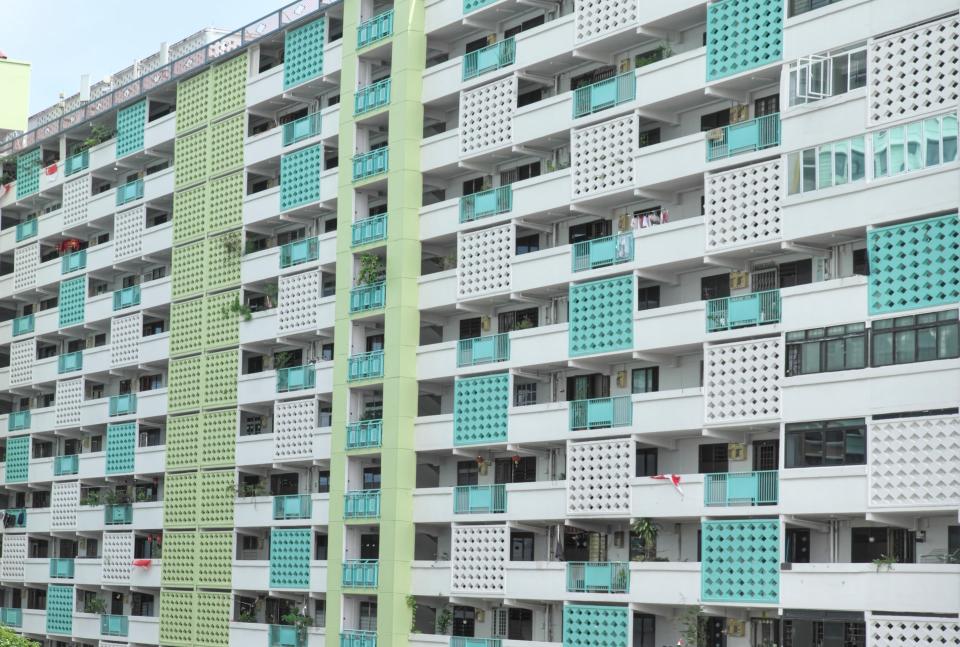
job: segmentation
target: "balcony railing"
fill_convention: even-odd
[[[354,97],[354,116],[360,115],[388,105],[390,101],[391,83],[391,79],[387,78],[358,89]]]
[[[65,274],[83,269],[86,267],[87,261],[87,250],[79,250],[74,252],[66,254],[61,257],[61,273]]]
[[[83,351],[75,351],[59,355],[58,360],[58,373],[62,374],[82,370],[83,364]]]
[[[636,74],[632,71],[576,89],[573,98],[573,117],[576,118],[604,110],[635,99],[636,93]]]
[[[113,292],[113,309],[114,311],[134,306],[140,304],[141,300],[141,290],[139,285],[133,285]]]
[[[51,558],[49,561],[49,577],[57,579],[70,579],[74,577],[75,567],[74,559],[70,558]]]
[[[507,185],[460,197],[459,219],[461,223],[471,222],[480,219],[506,213],[512,210],[512,185]]]
[[[5,607],[0,609],[0,623],[6,626],[18,628],[22,627],[22,608],[13,608]]]
[[[706,136],[707,140],[707,161],[713,161],[780,145],[780,119],[779,112],[709,131]]]
[[[37,235],[38,231],[38,221],[35,217],[17,224],[15,234],[16,242],[18,242]]]
[[[12,335],[15,336],[34,332],[35,320],[34,314],[29,314],[25,315],[13,319],[12,328]]]
[[[297,627],[289,625],[270,625],[269,630],[269,647],[303,647],[304,643],[298,631]]]
[[[283,269],[301,264],[318,260],[319,254],[319,242],[317,237],[312,237],[285,244],[280,248],[280,268]]]
[[[119,636],[124,637],[128,635],[128,617],[123,615],[109,615],[105,614],[101,616],[101,634],[108,636]]]
[[[351,559],[343,561],[342,580],[343,587],[362,588],[375,588],[378,584],[378,560]]]
[[[357,49],[360,49],[393,35],[394,14],[394,10],[390,9],[370,19],[359,24],[357,28]]]
[[[634,238],[632,232],[627,232],[615,235],[573,244],[571,254],[572,271],[577,272],[634,261]]]
[[[376,631],[347,630],[340,633],[340,647],[377,647],[377,635]]]
[[[384,352],[381,350],[354,355],[349,357],[348,362],[348,381],[383,377]]]
[[[349,423],[346,427],[346,450],[350,450],[374,448],[380,447],[382,443],[382,419]]]
[[[778,470],[765,471],[704,474],[704,505],[709,506],[724,506],[765,505],[778,503]]]
[[[386,294],[385,281],[381,281],[374,283],[360,286],[352,288],[350,294],[350,314],[371,310],[379,309],[385,307],[385,298]]]
[[[628,426],[632,425],[632,401],[630,395],[604,398],[570,401],[569,406],[569,422],[570,430],[577,430]]]
[[[27,512],[26,508],[7,508],[4,512],[4,526],[10,528],[25,528],[26,524]],[[9,517],[9,521],[8,523],[7,517]]]
[[[143,179],[138,179],[126,184],[116,187],[116,206],[120,206],[133,201],[143,198],[144,188],[144,183]]]
[[[628,593],[630,584],[629,562],[567,562],[567,592],[593,593]]]
[[[454,636],[450,638],[449,647],[502,647],[502,640],[497,638],[488,638],[462,637]]]
[[[465,81],[490,71],[496,70],[514,64],[516,51],[514,38],[510,37],[504,40],[478,50],[465,54],[463,58],[462,69],[462,79]]]
[[[488,485],[455,486],[454,491],[454,514],[478,514],[505,513],[507,504],[507,492],[504,484],[492,484]]]
[[[59,476],[76,474],[78,473],[79,463],[78,455],[66,455],[56,456],[54,462],[54,475]]]
[[[133,510],[131,504],[107,504],[104,508],[104,521],[105,525],[126,525],[132,523]]]
[[[350,519],[355,518],[378,518],[380,514],[381,491],[378,489],[374,490],[348,491],[344,495],[344,518]]]
[[[297,494],[295,495],[278,495],[273,497],[273,517],[276,520],[291,519],[307,519],[311,518],[312,512],[312,500],[310,494]]]
[[[65,177],[68,177],[89,167],[89,150],[85,150],[67,158],[65,162]]]
[[[465,367],[510,360],[510,341],[508,333],[499,333],[499,334],[459,340],[457,352],[457,367]]]
[[[741,296],[727,297],[709,300],[706,305],[706,331],[711,332],[743,327],[765,325],[779,322],[781,307],[780,290],[770,290]]]
[[[276,392],[281,393],[293,391],[312,389],[315,387],[315,367],[311,364],[278,369],[276,375]]]
[[[374,150],[367,153],[359,154],[353,157],[352,178],[354,182],[384,173],[388,170],[389,158],[389,151],[387,147],[383,147]]]
[[[31,410],[22,410],[9,413],[8,422],[8,431],[15,431],[29,429],[31,425]]]
[[[136,413],[137,409],[137,395],[134,393],[111,396],[109,402],[109,416],[131,415]]]
[[[379,214],[381,215],[372,216],[356,222],[352,224],[352,246],[358,246],[386,239],[387,235],[387,214]]]
[[[319,135],[321,131],[321,112],[315,112],[282,125],[282,146],[286,147],[293,144]]]

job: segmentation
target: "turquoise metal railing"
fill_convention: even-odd
[[[141,290],[139,285],[133,285],[113,292],[113,310],[117,310],[141,304]]]
[[[69,579],[74,577],[75,567],[74,559],[70,558],[51,558],[49,561],[49,577],[59,579]]]
[[[75,352],[65,353],[58,356],[58,373],[61,374],[81,370],[83,366],[83,351],[73,351]]]
[[[26,508],[9,508],[4,511],[4,515],[8,515],[13,518],[10,527],[15,528],[25,528],[26,524],[27,512]]]
[[[569,430],[576,430],[628,426],[632,425],[632,403],[630,395],[582,400],[569,401]]]
[[[379,489],[375,490],[348,491],[344,495],[344,518],[378,518],[380,514],[380,509],[381,491]]]
[[[38,221],[35,217],[17,224],[15,233],[16,235],[16,242],[19,242],[23,240],[37,235],[38,231]]]
[[[383,377],[384,352],[382,350],[353,355],[348,358],[348,381],[375,378]]]
[[[303,647],[304,643],[298,631],[297,627],[289,625],[270,625],[269,630],[269,647]]]
[[[567,562],[567,592],[596,593],[625,593],[629,591],[630,581],[629,562]]]
[[[376,647],[377,643],[377,635],[376,631],[370,631],[348,630],[340,633],[340,647]]]
[[[120,206],[129,202],[143,198],[144,187],[144,183],[143,179],[138,179],[123,185],[116,187],[116,205]]]
[[[10,412],[8,419],[8,431],[15,431],[29,429],[31,425],[31,410],[21,410],[21,411]]]
[[[391,78],[387,78],[358,89],[355,94],[354,111],[355,116],[369,112],[389,104],[390,100]]]
[[[128,617],[123,615],[111,615],[105,614],[101,616],[101,634],[108,636],[120,636],[124,637],[128,635]]]
[[[137,409],[137,395],[134,393],[111,396],[109,402],[109,416],[131,415],[136,413]]]
[[[295,495],[278,495],[273,497],[273,518],[277,520],[286,519],[309,519],[312,514],[312,500],[310,494],[299,494]]]
[[[781,312],[780,290],[770,290],[741,296],[719,298],[706,301],[706,330],[709,332],[725,330],[742,327],[763,325],[780,322]]]
[[[778,503],[778,470],[764,471],[721,473],[704,474],[704,505],[709,506],[724,506],[774,504]]]
[[[66,254],[61,257],[61,273],[65,274],[83,269],[86,267],[87,261],[87,250],[79,250],[74,252]]]
[[[636,73],[632,71],[576,89],[573,96],[573,117],[576,118],[604,110],[635,99],[636,93]]]
[[[488,638],[464,637],[452,636],[449,643],[449,647],[502,647],[502,639]]]
[[[319,243],[317,237],[312,237],[285,244],[281,247],[280,254],[280,267],[285,268],[309,262],[318,260],[319,252]]]
[[[634,261],[634,238],[632,232],[627,232],[592,240],[574,243],[571,252],[571,259],[572,271],[576,272]]]
[[[755,118],[751,120],[725,126],[707,133],[707,160],[710,161],[730,157],[744,153],[760,150],[780,145],[780,117],[778,113]]]
[[[57,476],[69,475],[78,473],[79,463],[79,459],[78,455],[74,454],[72,455],[61,455],[55,457],[54,466],[54,475]]]
[[[346,425],[346,443],[345,448],[349,450],[373,448],[377,448],[381,446],[382,442],[382,419],[350,423]]]
[[[357,50],[381,40],[391,36],[393,32],[394,16],[394,10],[390,9],[366,21],[360,23],[357,28]]]
[[[378,560],[351,559],[343,561],[342,580],[343,587],[362,588],[375,588],[378,584]]]
[[[18,608],[13,608],[5,607],[0,609],[0,623],[6,626],[19,628],[22,627],[22,609]]]
[[[65,162],[65,177],[68,177],[73,174],[88,168],[89,164],[89,150],[85,150],[67,158]]]
[[[460,197],[459,206],[459,219],[461,223],[471,222],[483,218],[506,213],[512,210],[512,185],[507,185]]]
[[[457,367],[463,367],[472,366],[510,360],[510,341],[508,333],[499,333],[499,334],[459,340],[457,351]]]
[[[293,121],[283,124],[282,129],[282,146],[286,146],[320,135],[322,122],[320,112],[314,112]]]
[[[507,504],[507,492],[504,484],[490,484],[487,485],[455,486],[454,493],[454,514],[472,514],[505,513]]]
[[[12,328],[12,335],[15,336],[34,332],[35,319],[33,313],[25,315],[13,319]]]
[[[278,369],[276,375],[276,389],[278,393],[301,390],[311,389],[315,387],[315,367],[311,364]]]
[[[350,290],[350,314],[354,313],[383,308],[385,305],[386,292],[385,281],[381,281],[376,283],[355,287]]]
[[[356,221],[352,226],[352,237],[351,242],[352,246],[357,246],[386,239],[387,235],[387,214],[381,214]]]
[[[352,160],[352,177],[353,181],[358,181],[370,177],[384,173],[388,170],[389,160],[389,149],[385,146],[372,151],[354,156]]]
[[[516,51],[514,38],[510,37],[504,40],[464,55],[462,65],[462,79],[465,81],[490,71],[496,70],[514,64]]]
[[[132,504],[107,504],[104,508],[104,523],[107,525],[123,525],[132,523]]]

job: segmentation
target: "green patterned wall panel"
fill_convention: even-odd
[[[212,124],[209,129],[210,133],[209,174],[216,175],[242,168],[243,164],[244,141],[246,114],[240,114]]]
[[[204,289],[205,279],[205,241],[198,241],[185,246],[174,248],[172,256],[172,281],[171,290],[173,299],[177,300],[202,293]]]
[[[203,378],[203,359],[201,355],[171,360],[169,366],[168,406],[170,412],[183,411],[200,408],[202,400],[204,379]]]
[[[233,231],[206,239],[206,273],[206,287],[208,291],[240,285],[240,268],[242,237],[242,231]]]
[[[197,569],[196,574],[198,586],[208,588],[232,588],[232,559],[234,546],[232,531],[222,531],[220,532],[202,532],[198,533],[197,562]]]
[[[72,633],[72,622],[74,603],[74,587],[66,585],[52,585],[47,586],[46,611],[46,633],[70,636]]]
[[[170,354],[173,356],[196,352],[202,349],[204,333],[204,313],[206,304],[203,298],[198,298],[171,304],[170,345]]]
[[[144,132],[147,119],[147,102],[144,100],[119,110],[117,114],[116,149],[116,157],[119,158],[144,149]]]
[[[270,551],[270,588],[284,588],[307,589],[310,584],[309,580],[312,534],[310,529],[292,528],[273,528],[271,532]]]
[[[232,594],[198,591],[196,595],[195,628],[195,644],[202,647],[226,647],[229,643],[229,626],[232,602]]]
[[[280,172],[281,181],[280,200],[280,210],[284,211],[300,205],[306,204],[320,199],[320,174],[322,169],[323,149],[321,143],[286,155],[281,157]]]
[[[202,527],[232,527],[235,496],[236,475],[233,470],[221,470],[219,471],[203,471],[199,473],[198,489],[199,511],[198,525]]]
[[[207,70],[187,80],[179,82],[177,86],[176,129],[178,134],[185,132],[203,124],[209,119],[210,87],[211,72]]]
[[[134,471],[136,445],[137,441],[137,422],[128,422],[117,424],[109,424],[107,428],[106,457],[106,474],[130,473]]]
[[[242,210],[244,194],[244,176],[242,171],[211,180],[209,184],[209,200],[207,206],[207,229],[209,233],[215,233],[242,226]]]
[[[631,349],[633,344],[633,277],[627,276],[569,286],[569,355],[575,356]]]
[[[178,416],[169,416],[167,420],[166,441],[166,470],[174,470],[198,467],[199,461],[199,451],[202,428],[202,418],[200,413]]]
[[[322,75],[323,71],[323,59],[325,40],[325,17],[300,27],[289,31],[285,34],[284,85],[285,90]]]
[[[779,601],[780,548],[779,533],[780,526],[778,519],[754,519],[750,520],[726,520],[702,521],[701,558],[701,601],[713,601],[775,603]]]
[[[6,448],[5,483],[16,483],[28,481],[29,473],[29,463],[31,443],[31,439],[29,435],[8,438]]]
[[[711,81],[758,67],[781,59],[783,47],[783,0],[724,0],[707,5],[707,80]]]
[[[208,152],[209,129],[205,128],[190,134],[175,139],[175,185],[177,189],[205,180],[209,172],[209,159]]]
[[[239,341],[239,327],[240,317],[238,313],[229,311],[229,305],[241,298],[238,290],[208,296],[204,300],[204,338],[203,343],[206,348],[221,348],[226,346],[237,345]]]
[[[204,412],[202,419],[202,439],[200,451],[200,464],[205,467],[213,467],[230,466],[235,463],[235,452],[238,422],[238,412],[235,408],[225,410]]]
[[[195,612],[195,593],[191,591],[181,591],[161,590],[160,597],[160,619],[159,636],[161,644],[177,646],[193,644],[194,636]]]
[[[235,349],[227,351],[205,354],[203,389],[203,407],[217,407],[235,405],[237,401],[237,377],[239,370],[239,350]]]
[[[192,531],[168,531],[163,534],[163,556],[161,566],[161,586],[192,586],[196,583],[197,569],[197,532]]]
[[[455,382],[454,405],[454,445],[466,445],[506,441],[508,428],[509,384],[508,373],[459,379]]]
[[[163,524],[165,528],[195,528],[197,524],[197,504],[198,480],[196,471],[177,474],[166,473],[163,511],[164,515]]]
[[[59,324],[60,328],[83,323],[85,314],[86,288],[86,276],[80,276],[60,283],[58,306]]]
[[[16,195],[18,200],[38,192],[41,168],[41,153],[39,148],[17,157],[16,170],[17,174],[16,191]]]
[[[207,205],[207,184],[202,184],[192,188],[174,193],[173,208],[173,240],[175,244],[179,244],[200,238],[204,235],[206,227],[205,216]]]
[[[869,310],[871,314],[880,314],[960,302],[960,218],[955,214],[874,229],[868,232],[869,273]]]
[[[245,94],[247,77],[248,59],[246,49],[240,55],[224,63],[219,64],[211,69],[210,117],[214,119],[224,115],[243,110],[245,106]]]
[[[626,607],[591,605],[568,605],[563,607],[563,647],[630,647],[632,640],[630,632],[630,609]]]

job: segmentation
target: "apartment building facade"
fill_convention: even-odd
[[[0,573],[0,622],[45,645],[337,647],[707,647],[960,645],[960,162],[958,158],[960,0],[836,0],[558,0],[299,0],[232,32],[203,29],[30,118],[29,130],[3,138],[0,209],[0,503],[4,512]]]

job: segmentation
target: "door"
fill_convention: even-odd
[[[452,636],[473,637],[475,630],[475,609],[471,607],[458,606],[454,606],[453,613],[453,617]]]
[[[508,610],[507,639],[532,641],[532,612],[530,609],[516,608],[511,608]]]
[[[110,614],[115,615],[124,615],[123,609],[124,605],[123,601],[124,595],[120,593],[115,592],[111,594],[110,610]]]
[[[511,535],[511,561],[534,561],[534,534],[527,532],[513,532]]]
[[[379,558],[379,534],[362,534],[360,538],[360,559],[369,560],[375,560]]]
[[[810,531],[807,529],[787,528],[785,538],[785,561],[789,563],[809,563],[810,559]]]
[[[762,471],[777,470],[779,466],[779,439],[770,439],[768,440],[755,440],[753,443],[753,471]]]
[[[381,483],[381,468],[377,467],[368,467],[363,470],[363,490],[376,490],[380,489]]]
[[[725,618],[708,616],[700,619],[702,631],[704,638],[703,647],[726,647]]]

